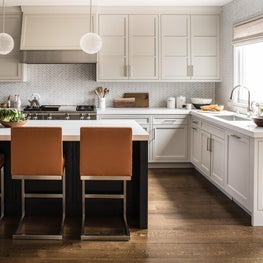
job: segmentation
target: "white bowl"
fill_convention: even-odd
[[[212,100],[213,99],[201,98],[191,98],[191,102],[194,104],[211,104]]]

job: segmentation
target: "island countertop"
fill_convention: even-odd
[[[80,141],[80,127],[132,127],[132,141],[148,141],[149,137],[149,133],[142,128],[136,121],[132,120],[73,120],[29,120],[23,127],[37,127],[35,126],[42,127],[44,126],[49,127],[61,127],[62,131],[63,141]],[[11,128],[6,128],[0,125],[0,141],[10,141],[11,137],[10,134]]]

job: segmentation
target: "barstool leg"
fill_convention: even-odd
[[[123,199],[123,216],[125,227],[125,228],[127,239],[128,240],[130,239],[130,235],[129,226],[128,226],[126,214],[127,214],[127,206],[126,208],[127,203],[126,199],[127,193],[127,184],[125,180],[123,182],[123,196],[124,194]]]
[[[82,180],[82,220],[81,235],[81,240],[83,240],[85,236],[85,180]]]
[[[0,174],[1,172],[1,214],[0,221],[4,216],[4,168],[2,165],[1,169]]]
[[[61,237],[63,234],[65,221],[65,217],[66,201],[66,185],[65,170],[63,171],[62,186],[62,215],[61,228],[60,233]]]

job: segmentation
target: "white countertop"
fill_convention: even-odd
[[[97,110],[97,114],[100,115],[112,115],[116,114],[121,115],[156,115],[160,114],[164,115],[166,114],[168,115],[173,114],[171,115],[189,114],[190,112],[191,111],[184,109],[170,109],[163,107],[140,108],[115,108],[107,107],[103,110],[102,110],[98,108]]]
[[[243,121],[245,120],[239,121],[229,121],[217,118],[216,116],[221,115],[232,115],[236,113],[228,111],[216,112],[204,112],[200,110],[194,110],[190,112],[192,115],[213,123],[235,131],[248,136],[255,138],[263,138],[263,127],[257,127],[253,120]]]
[[[50,126],[48,127],[57,126],[62,127],[63,141],[80,141],[80,127],[90,126],[93,127],[131,127],[133,135],[132,137],[133,141],[148,141],[149,137],[148,132],[143,129],[136,121],[132,120],[85,120],[29,120],[24,126]],[[10,133],[10,128],[5,128],[0,124],[0,141],[10,141],[11,138]]]

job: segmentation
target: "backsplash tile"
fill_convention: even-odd
[[[34,65],[28,65],[28,81],[21,83],[0,83],[0,102],[5,101],[10,94],[13,98],[15,94],[20,94],[23,105],[28,105],[27,101],[30,97],[32,93],[39,93],[41,98],[41,104],[61,104],[65,105],[86,104],[97,104],[97,99],[93,89],[99,86],[110,88],[110,93],[107,97],[106,102],[107,107],[112,106],[114,97],[122,97],[124,92],[149,92],[150,107],[161,107],[166,106],[167,97],[174,96],[174,97],[182,95],[186,97],[189,103],[191,97],[196,97],[211,98],[215,101],[215,83],[209,83],[195,82],[191,83],[179,82],[136,82],[132,83],[128,82],[96,82],[96,68],[95,64],[36,64]]]

